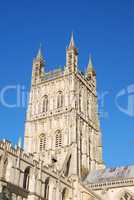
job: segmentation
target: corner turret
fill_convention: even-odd
[[[69,72],[72,72],[77,71],[78,59],[78,51],[76,47],[75,46],[74,38],[73,33],[72,33],[69,45],[66,51],[66,67]]]
[[[40,47],[38,51],[37,55],[34,59],[33,62],[32,77],[32,85],[33,85],[40,82],[44,76],[44,60],[42,52],[42,48]]]

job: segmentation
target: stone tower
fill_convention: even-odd
[[[102,152],[101,135],[98,116],[98,108],[96,90],[96,74],[90,57],[85,76],[78,70],[78,51],[75,45],[74,39],[72,34],[69,46],[66,50],[66,64],[63,69],[58,69],[52,72],[46,73],[44,69],[44,59],[40,48],[36,57],[33,62],[32,75],[32,79],[29,102],[27,112],[25,127],[24,147],[26,152],[34,154],[36,158],[44,161],[45,165],[53,167],[56,170],[60,171],[67,176],[77,176],[80,178],[85,176],[89,172],[94,169],[99,169],[104,167],[102,159]]]

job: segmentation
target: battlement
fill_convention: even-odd
[[[29,154],[25,153],[23,149],[18,146],[13,146],[11,142],[7,140],[2,140],[4,141],[0,141],[0,156],[3,160],[4,161],[0,162],[1,166],[0,177],[0,185],[2,181],[2,184],[7,185],[8,188],[13,195],[17,194],[17,195],[25,197],[26,200],[28,195],[28,190],[36,196],[40,196],[41,198],[39,199],[44,199],[44,193],[45,181],[50,179],[49,178],[51,177],[51,182],[53,181],[55,184],[59,179],[65,188],[66,187],[71,188],[70,181],[70,180],[54,168],[54,166],[47,165],[47,167],[44,162],[44,161],[40,159],[36,160],[36,158],[33,154]],[[37,176],[37,188],[33,189],[34,182],[33,177]],[[38,186],[39,188],[41,183],[41,188],[43,189],[39,190],[38,191]],[[26,173],[30,174],[29,175],[28,177]],[[25,171],[29,169],[31,170],[29,171]],[[23,184],[27,182],[27,185]]]
[[[39,159],[37,161],[37,159],[34,154],[28,153],[27,153],[21,148],[17,146],[13,147],[12,143],[10,141],[6,140],[1,140],[0,143],[0,153],[2,150],[3,154],[4,152],[7,153],[7,156],[10,155],[14,157],[19,158],[19,160],[24,162],[27,163],[28,166],[36,167],[37,169],[41,169],[43,171],[48,173],[49,174],[53,174],[54,177],[57,177],[57,174],[54,168],[54,166],[50,165],[45,165],[44,161]]]
[[[50,72],[45,73],[45,80],[51,80],[64,75],[64,69],[60,67],[60,68],[55,69],[52,71],[48,71]]]
[[[35,161],[34,156],[33,154],[26,154],[23,149],[15,145],[15,148],[10,141],[6,140],[1,140],[0,143],[0,150],[2,150],[8,153],[14,155],[12,156],[18,157],[18,156],[22,159],[29,163],[34,164],[38,161]]]
[[[44,165],[44,162],[38,159],[37,161],[36,157],[33,155],[35,154],[27,153],[21,148],[17,146],[13,147],[12,143],[11,142],[7,140],[3,140],[3,142],[1,139],[0,144],[0,150],[1,150],[14,157],[16,157],[28,164],[30,166],[36,166],[36,168],[42,168],[42,170],[46,171],[46,170],[52,173],[53,172],[53,168],[50,166]]]

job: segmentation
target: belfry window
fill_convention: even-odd
[[[48,95],[44,96],[43,102],[43,106],[42,110],[43,112],[47,112],[48,110],[48,96],[46,96]]]
[[[41,134],[40,137],[40,146],[39,146],[40,148],[40,152],[44,151],[46,148],[46,136],[43,134]]]
[[[63,106],[63,92],[61,91],[58,92],[57,101],[57,108],[59,108]]]
[[[62,134],[60,130],[56,131],[56,136],[55,147],[58,148],[62,146]]]

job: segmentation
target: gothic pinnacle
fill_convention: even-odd
[[[89,55],[89,56],[88,69],[93,69],[93,64],[91,55]]]
[[[87,68],[87,76],[92,74],[95,75],[95,71],[93,65],[93,63],[91,55],[89,55],[89,60]]]
[[[69,48],[75,48],[74,36],[73,32],[72,32],[70,41]]]
[[[36,57],[38,59],[39,59],[43,60],[42,47],[41,43]]]
[[[20,148],[22,147],[22,141],[20,136],[19,135],[18,142],[17,146]]]

